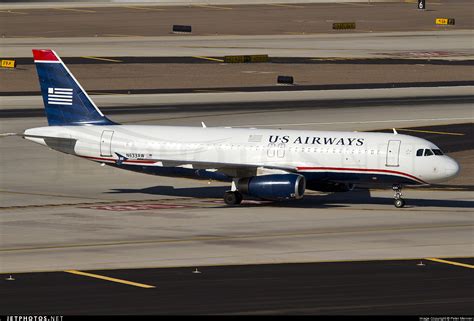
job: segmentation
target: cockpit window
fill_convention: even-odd
[[[416,153],[416,156],[431,156],[436,155],[441,156],[439,155],[444,155],[442,151],[439,149],[418,149]]]

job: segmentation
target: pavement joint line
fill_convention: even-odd
[[[383,233],[389,231],[404,231],[431,230],[451,228],[473,228],[474,225],[458,224],[452,225],[426,226],[416,226],[403,228],[399,227],[385,228],[373,228],[362,230],[352,230],[322,231],[304,231],[288,233],[274,233],[262,234],[262,233],[238,235],[233,235],[197,236],[186,238],[169,238],[144,240],[107,242],[99,243],[70,244],[32,247],[16,248],[10,248],[0,249],[0,253],[32,251],[61,250],[76,248],[112,247],[117,246],[129,246],[151,244],[156,244],[186,243],[195,242],[218,241],[246,240],[272,238],[297,237],[303,237],[323,235],[353,234],[378,233]]]
[[[411,129],[397,128],[397,130],[402,131],[413,132],[426,133],[435,134],[446,135],[461,136],[465,136],[465,134],[464,133],[460,133],[442,132],[437,131],[419,130]]]
[[[118,283],[144,288],[155,288],[155,286],[140,283],[109,277],[91,273],[84,272],[76,270],[67,270],[63,272],[72,274],[90,277]]]
[[[462,263],[451,261],[435,258],[426,258],[426,260],[428,260],[436,262],[441,263],[458,266],[466,268],[474,269],[474,265],[473,265]]]
[[[142,35],[133,35],[117,34],[103,34],[103,36],[108,37],[146,37]]]
[[[24,192],[14,191],[4,190],[0,190],[0,194],[1,193],[15,194],[26,195],[45,196],[50,197],[66,198],[81,199],[86,199],[102,201],[114,201],[112,200],[105,200],[98,198],[87,197],[77,196],[68,195],[52,194],[40,193]]]
[[[193,91],[193,92],[204,93],[225,93],[228,92],[224,90],[220,90],[204,89],[196,89],[194,90]]]
[[[83,56],[82,58],[97,60],[106,61],[114,62],[119,63],[123,62],[122,60],[118,60],[114,59],[105,58],[90,56]]]
[[[266,4],[269,6],[279,7],[292,8],[306,8],[303,6],[294,5],[284,4]]]
[[[89,95],[124,95],[119,93],[101,92],[89,92]]]
[[[335,4],[344,5],[360,6],[364,7],[373,6],[375,5],[372,4],[356,3],[344,2],[338,2]]]
[[[180,198],[168,198],[164,199],[156,200],[158,199],[138,200],[130,200],[126,201],[116,200],[103,200],[95,202],[68,203],[48,204],[41,204],[21,205],[0,207],[0,210],[20,209],[37,208],[55,207],[66,206],[78,206],[82,208],[88,208],[89,206],[113,204],[118,206],[121,205],[128,205],[131,203],[146,203],[151,202],[155,203],[172,202],[178,202],[184,199]],[[53,195],[44,195],[47,196],[55,196]],[[95,200],[94,198],[90,200]]]
[[[90,10],[81,9],[67,8],[51,8],[55,10],[66,11],[80,12],[87,13],[96,13],[96,11]]]
[[[201,56],[193,56],[193,58],[195,58],[207,60],[220,62],[224,62],[224,60],[222,59],[213,58],[209,57]]]

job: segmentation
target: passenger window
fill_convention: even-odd
[[[442,151],[439,149],[432,149],[433,153],[436,155],[443,155]]]
[[[425,149],[424,157],[425,156],[432,156],[433,154],[433,152],[429,149]]]
[[[416,156],[420,157],[418,156],[423,156],[423,151],[425,150],[421,149],[418,149],[416,155]]]

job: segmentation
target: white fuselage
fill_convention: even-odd
[[[262,129],[129,125],[112,125],[110,126],[53,126],[29,129],[25,131],[25,138],[61,151],[105,163],[121,166],[125,168],[160,175],[159,168],[179,168],[193,170],[201,169],[211,172],[221,172],[231,178],[258,175],[281,171],[302,173],[309,181],[323,179],[350,183],[401,184],[411,185],[437,183],[451,178],[459,172],[459,166],[453,159],[444,155],[416,156],[417,151],[421,149],[439,149],[427,140],[405,135],[381,133]],[[62,144],[43,137],[57,138],[66,142],[72,140],[73,144]],[[150,171],[151,166],[158,171]]]

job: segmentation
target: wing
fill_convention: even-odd
[[[247,164],[225,163],[201,162],[192,161],[194,162],[173,161],[164,160],[160,161],[164,167],[179,167],[184,168],[219,172],[230,177],[244,177],[255,176],[261,172],[276,173],[288,173],[297,172],[297,168],[295,167],[278,164],[271,165],[267,164]]]

